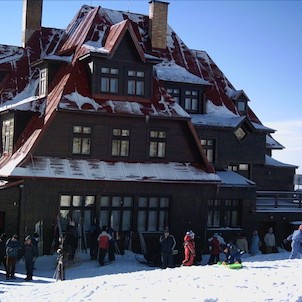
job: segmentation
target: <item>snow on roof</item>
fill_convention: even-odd
[[[254,186],[255,184],[254,182],[232,171],[225,170],[227,171],[216,171],[217,176],[218,175],[222,182],[221,184],[223,185],[230,186]]]
[[[58,107],[62,109],[75,110],[79,110],[94,111],[114,113],[135,115],[144,116],[142,115],[159,116],[176,116],[188,118],[190,117],[186,111],[178,104],[173,102],[169,103],[162,97],[158,103],[163,106],[161,108],[149,103],[141,103],[133,101],[102,100],[97,102],[92,98],[84,96],[77,92],[73,92],[70,94],[64,95]]]
[[[206,108],[206,114],[190,114],[192,121],[193,125],[202,125],[220,127],[229,127],[234,128],[238,127],[247,116],[240,116],[230,111],[225,105],[217,106],[207,99]],[[255,129],[259,131],[272,132],[273,130],[260,124],[249,121]]]
[[[297,166],[293,165],[280,162],[267,155],[265,155],[265,165],[267,166],[284,167],[293,168],[297,168]]]
[[[0,108],[0,112],[11,109],[16,109],[24,111],[36,111],[36,109],[41,110],[35,101],[39,98],[35,95],[39,82],[38,80],[31,80],[22,92],[17,94],[17,95],[10,100],[4,103]]]
[[[208,125],[220,127],[237,127],[245,118],[245,116],[239,116],[230,111],[230,110],[223,105],[221,106],[217,106],[213,104],[209,99],[206,104],[206,114],[191,114],[192,123],[196,125]]]
[[[284,146],[282,145],[278,142],[270,135],[266,135],[266,147],[270,149],[284,149]]]
[[[34,157],[25,167],[13,167],[10,171],[6,169],[6,176],[19,177],[37,177],[58,178],[71,179],[94,180],[136,181],[180,181],[213,182],[220,182],[219,178],[216,174],[207,172],[188,163],[171,162],[169,163],[137,163],[115,162],[108,162],[96,160],[82,160],[66,159],[46,157]],[[0,174],[5,175],[5,171],[0,168]]]
[[[170,81],[183,83],[187,83],[205,85],[209,85],[211,84],[207,81],[191,73],[183,67],[176,64],[177,63],[171,62],[164,62],[154,66],[155,72],[156,75],[159,80],[166,81]]]

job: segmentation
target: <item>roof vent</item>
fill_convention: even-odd
[[[151,39],[152,47],[153,48],[164,49],[166,48],[167,40],[167,27],[168,7],[169,3],[160,1],[152,0],[148,3],[150,4],[149,9],[149,34]]]
[[[43,0],[23,0],[23,10],[22,31],[22,47],[25,47],[29,39],[34,32],[36,30],[37,30],[41,29],[42,11]]]

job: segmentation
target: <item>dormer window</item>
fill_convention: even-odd
[[[39,85],[39,96],[41,96],[42,97],[47,95],[48,83],[48,72],[47,68],[44,68],[40,70]]]
[[[173,98],[174,99],[176,103],[180,104],[180,89],[176,89],[168,88],[167,91]]]
[[[237,110],[240,112],[245,113],[246,111],[247,102],[243,100],[237,100],[236,103]]]
[[[119,80],[118,82],[119,70],[116,68],[101,67],[101,77],[100,82],[101,88],[101,92],[112,93],[118,93],[118,86]]]
[[[128,70],[128,89],[127,91],[128,95],[144,96],[145,92],[143,91],[145,90],[144,87],[145,75],[144,71],[142,71]]]
[[[185,110],[190,111],[198,111],[198,91],[196,90],[186,90],[185,93]]]

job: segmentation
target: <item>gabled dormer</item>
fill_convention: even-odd
[[[135,34],[130,20],[126,20],[111,26],[104,46],[99,48],[91,47],[87,44],[83,46],[89,48],[89,52],[79,59],[87,61],[91,74],[91,91],[94,98],[100,99],[109,98],[115,100],[143,101],[151,98],[152,84],[152,70],[153,64],[146,61],[145,55]]]
[[[245,115],[247,111],[248,105],[248,101],[250,101],[249,99],[243,90],[238,90],[240,91],[236,91],[236,92],[232,98],[233,101],[236,107],[238,112],[241,114]]]
[[[58,72],[58,71],[63,64],[66,64],[70,62],[72,58],[72,56],[64,56],[52,55],[48,55],[37,61],[32,64],[32,66],[38,67],[39,71],[39,84],[38,95],[39,97],[43,97],[47,96],[49,87]]]

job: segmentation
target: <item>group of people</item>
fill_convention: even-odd
[[[7,238],[6,234],[4,232],[0,237],[0,265],[2,262],[6,272],[6,279],[16,279],[15,273],[17,261],[23,258],[25,263],[25,267],[27,276],[26,276],[25,280],[28,281],[32,280],[35,261],[39,254],[38,247],[38,241],[39,235],[35,232],[33,236],[29,235],[26,236],[23,244],[19,243],[18,235],[14,234],[11,238]]]
[[[210,265],[218,263],[220,260],[220,255],[224,254],[223,262],[227,264],[240,263],[242,262],[241,258],[243,254],[249,254],[254,255],[261,254],[260,248],[262,244],[257,230],[255,230],[249,243],[244,233],[240,232],[235,239],[227,243],[221,235],[215,232],[212,237],[208,239],[210,256],[208,263]],[[160,236],[159,240],[161,248],[161,260],[162,268],[170,268],[174,267],[173,258],[173,254],[176,244],[174,236],[170,234],[169,229],[165,227],[164,234]],[[183,244],[184,250],[184,258],[182,262],[182,266],[189,266],[193,265],[196,254],[195,243],[194,239],[195,235],[191,230],[185,233]],[[302,258],[302,223],[297,230],[287,237],[286,241],[291,243],[291,250],[290,259],[298,258]],[[265,235],[263,239],[264,243],[264,253],[270,253],[275,252],[276,244],[275,236],[272,227],[270,227]]]

